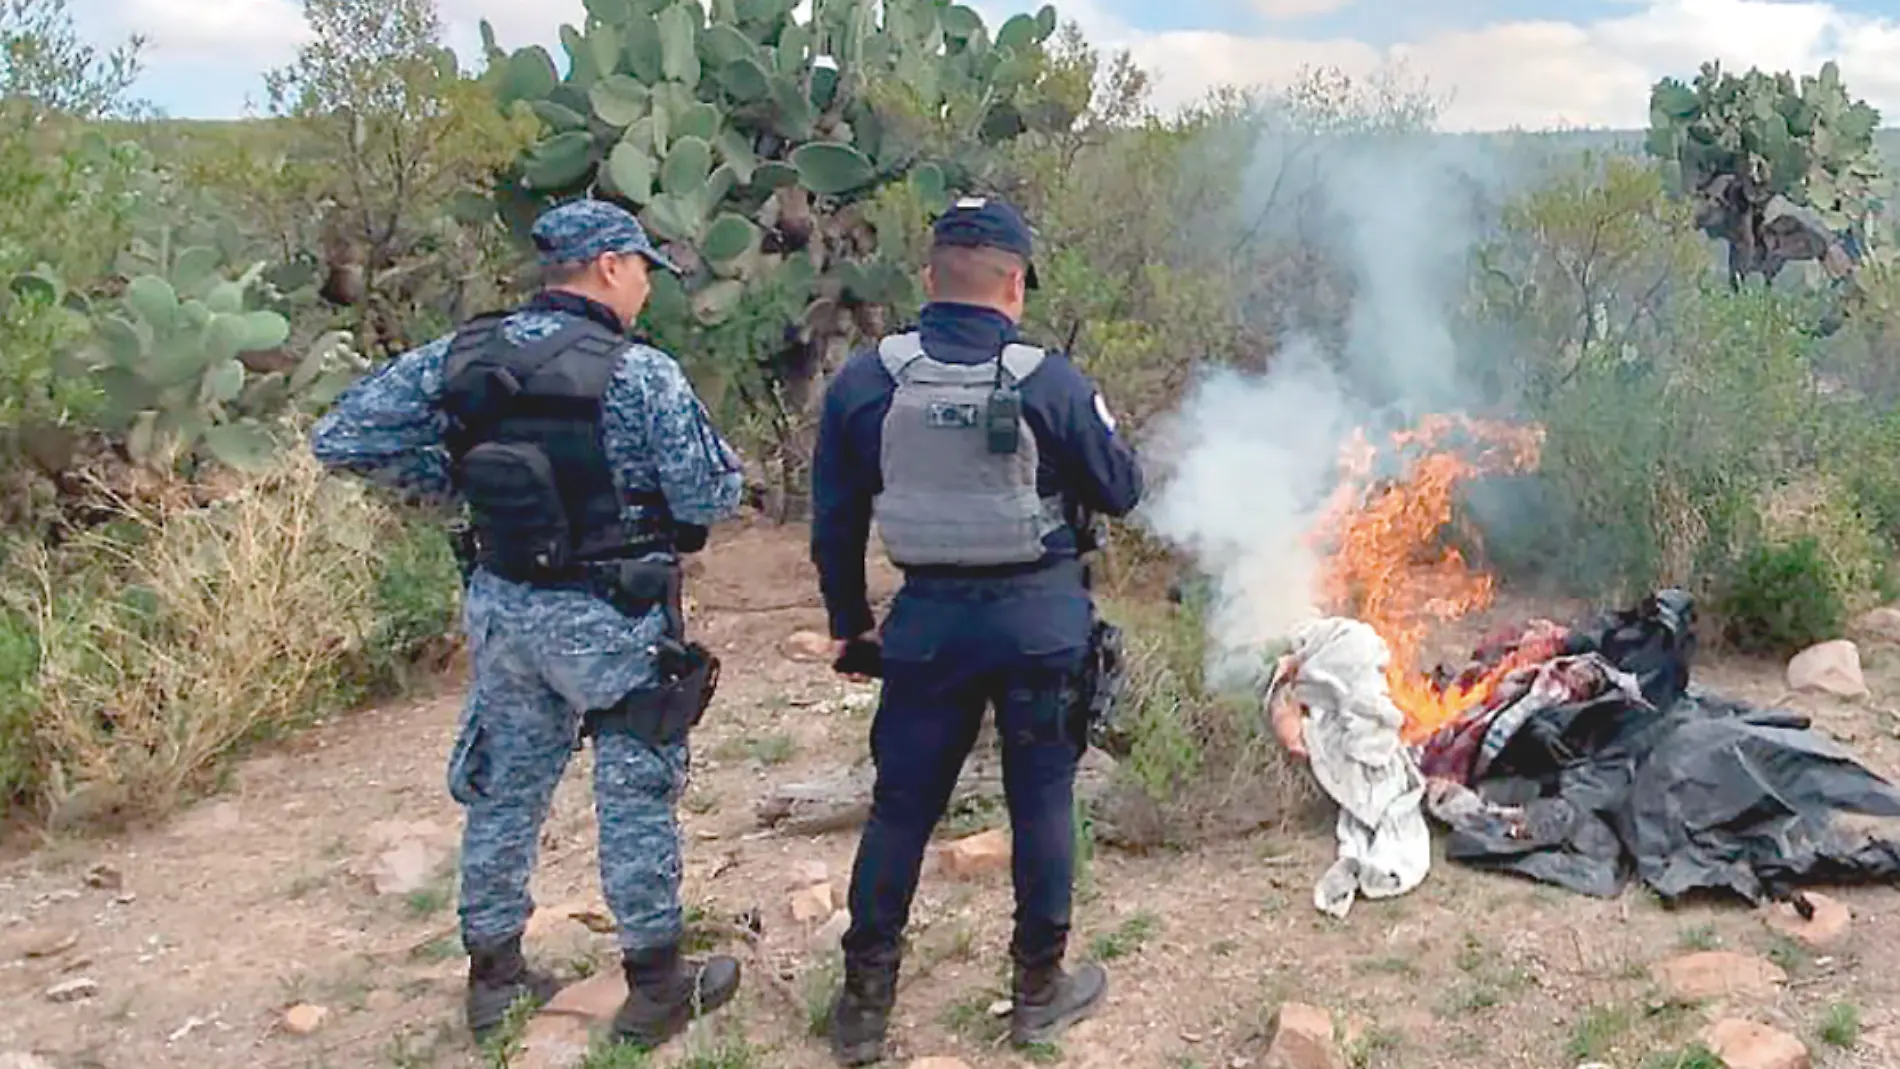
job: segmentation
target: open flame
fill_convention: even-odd
[[[1418,742],[1489,699],[1504,675],[1539,656],[1540,650],[1516,650],[1482,672],[1441,681],[1423,665],[1423,645],[1433,626],[1489,607],[1495,595],[1495,579],[1470,565],[1463,551],[1447,539],[1458,485],[1476,476],[1524,471],[1538,464],[1544,435],[1539,427],[1432,414],[1410,429],[1395,433],[1381,450],[1358,431],[1340,452],[1341,481],[1313,532],[1327,558],[1323,592],[1331,611],[1355,617],[1372,626],[1386,641],[1392,654],[1387,673],[1391,696],[1406,718],[1406,741]],[[1466,533],[1463,541],[1476,549],[1476,533]]]

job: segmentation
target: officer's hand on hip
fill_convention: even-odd
[[[863,659],[867,652],[873,656],[881,655],[880,643],[875,632],[866,632],[853,638],[833,640],[831,644],[831,658],[834,669],[852,682],[863,683],[872,681],[872,676],[860,672],[844,670],[846,658],[852,652],[854,647],[861,647],[864,652],[859,652],[858,659]]]

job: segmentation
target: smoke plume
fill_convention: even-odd
[[[1283,339],[1260,374],[1218,368],[1201,376],[1144,451],[1156,469],[1157,487],[1142,515],[1150,530],[1190,558],[1210,586],[1209,679],[1220,685],[1256,683],[1266,664],[1262,653],[1301,621],[1319,613],[1323,556],[1309,540],[1329,491],[1336,485],[1339,449],[1355,427],[1377,437],[1425,413],[1465,408],[1451,314],[1478,232],[1475,191],[1493,176],[1462,141],[1433,137],[1388,135],[1357,138],[1268,137],[1260,147],[1249,183],[1260,190],[1242,209],[1259,218],[1257,246],[1241,259],[1271,271],[1274,251],[1300,241],[1348,281],[1349,306],[1324,308],[1320,287],[1297,278],[1257,313]]]

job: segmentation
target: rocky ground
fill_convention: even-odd
[[[1109,962],[1112,1004],[1055,1050],[1016,1055],[999,1042],[1010,899],[1006,866],[980,848],[944,848],[919,893],[915,942],[894,1027],[898,1065],[983,1069],[1041,1063],[1121,1069],[1552,1067],[1688,1068],[1718,1064],[1685,1053],[1699,1040],[1722,1050],[1735,1069],[1900,1065],[1899,895],[1890,889],[1840,889],[1809,923],[1724,902],[1666,908],[1639,890],[1606,902],[1440,863],[1422,888],[1393,902],[1361,902],[1339,922],[1313,911],[1310,891],[1333,846],[1323,826],[1222,841],[1188,852],[1097,852],[1082,872],[1077,952]],[[221,793],[158,827],[105,840],[49,840],[0,865],[0,1068],[545,1066],[585,1030],[586,1014],[618,1001],[611,940],[595,879],[586,753],[578,756],[544,835],[532,952],[583,982],[562,1003],[577,1013],[528,1023],[525,1049],[502,1061],[472,1047],[457,1031],[463,966],[455,936],[452,862],[458,817],[440,782],[460,696],[447,684],[439,696],[349,716],[244,761]],[[759,828],[754,805],[775,785],[829,774],[862,754],[874,691],[842,683],[785,638],[823,624],[799,530],[754,529],[723,538],[694,584],[700,633],[728,659],[720,697],[704,729],[684,817],[688,840],[685,886],[699,940],[734,947],[749,971],[738,1003],[646,1063],[702,1069],[818,1069],[829,1062],[809,1030],[835,975],[836,913],[855,842],[851,831],[794,836]],[[1882,772],[1900,768],[1891,699],[1900,693],[1900,648],[1869,640],[1860,647],[1872,696],[1854,699],[1788,693],[1783,666],[1720,662],[1700,669],[1701,682],[1744,698],[1799,707]],[[947,844],[1000,822],[983,809],[959,815],[942,834]]]

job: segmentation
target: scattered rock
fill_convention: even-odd
[[[1011,838],[1007,831],[994,829],[948,843],[941,851],[941,862],[944,870],[953,876],[966,878],[1009,869],[1011,857]]]
[[[597,900],[580,900],[555,907],[538,907],[529,920],[524,936],[526,942],[539,945],[549,940],[579,933],[579,928],[597,934],[612,934],[618,927],[606,906]]]
[[[1683,1001],[1695,1002],[1732,996],[1763,997],[1771,995],[1787,978],[1783,970],[1765,959],[1730,951],[1707,951],[1680,956],[1655,966],[1653,972],[1658,983],[1672,996]]]
[[[834,912],[826,922],[812,934],[809,943],[810,949],[815,953],[822,953],[839,948],[842,939],[850,925],[850,915],[848,910],[841,909]]]
[[[93,865],[89,870],[85,879],[86,884],[91,888],[115,891],[122,890],[124,885],[123,873],[111,865],[103,862]]]
[[[611,1021],[628,995],[624,972],[619,969],[609,969],[597,973],[583,981],[564,988],[541,1009],[541,1014],[597,1021]]]
[[[1824,947],[1837,942],[1847,931],[1852,915],[1845,905],[1825,895],[1812,892],[1803,892],[1803,896],[1813,911],[1811,918],[1803,918],[1793,902],[1775,903],[1764,910],[1765,923],[1776,931],[1796,939],[1812,947]]]
[[[80,937],[76,931],[54,929],[30,932],[16,943],[17,952],[14,956],[32,959],[43,959],[55,957],[66,953],[77,946]]]
[[[44,1059],[30,1053],[18,1052],[0,1053],[0,1069],[54,1069],[53,1065]]]
[[[99,988],[98,983],[90,978],[79,977],[56,984],[46,991],[46,996],[51,1002],[64,1003],[87,999],[97,995]]]
[[[1273,1038],[1264,1063],[1266,1069],[1346,1069],[1346,1064],[1337,1047],[1332,1018],[1325,1010],[1300,1003],[1286,1003],[1281,1006],[1276,1015]]]
[[[308,1035],[320,1028],[329,1015],[329,1010],[325,1007],[309,1004],[298,1004],[288,1009],[283,1016],[283,1025],[286,1031],[296,1035]]]
[[[370,835],[381,847],[370,867],[369,876],[378,895],[401,895],[423,890],[435,879],[438,870],[450,855],[448,837],[440,826],[428,821],[414,822],[388,821],[371,826]]]
[[[795,890],[816,884],[829,882],[830,878],[829,866],[823,860],[810,859],[797,862],[793,865],[787,883],[788,887]]]
[[[1728,1069],[1810,1069],[1812,1063],[1805,1045],[1793,1036],[1754,1022],[1738,1019],[1726,1019],[1714,1023],[1705,1034],[1705,1042]]]
[[[907,1069],[971,1069],[967,1063],[958,1058],[942,1056],[930,1056],[913,1060],[907,1064]]]
[[[1900,643],[1900,606],[1890,606],[1875,609],[1859,617],[1854,623],[1853,627],[1855,631],[1875,640],[1890,643]]]
[[[802,889],[791,896],[790,911],[795,921],[807,924],[830,918],[836,910],[832,886],[828,883],[818,883]]]
[[[1787,683],[1791,690],[1822,692],[1845,698],[1865,697],[1869,693],[1862,670],[1858,649],[1852,641],[1836,640],[1814,646],[1795,656],[1787,666]]]
[[[829,662],[832,656],[832,640],[827,636],[813,631],[796,631],[782,640],[779,647],[781,655],[792,661],[808,663]]]
[[[548,1014],[544,1012],[530,1019],[521,1039],[519,1051],[509,1064],[517,1069],[577,1069],[587,1061],[590,1044],[590,1030],[587,1020],[578,1017]]]

